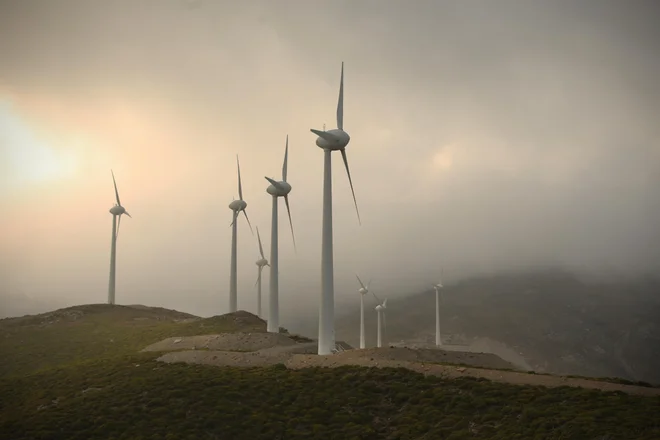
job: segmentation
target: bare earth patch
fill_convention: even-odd
[[[168,338],[150,345],[142,350],[144,352],[186,350],[193,350],[200,349],[209,350],[232,351],[251,352],[281,346],[290,346],[298,344],[286,335],[277,333],[223,333],[223,334]]]
[[[496,368],[512,368],[512,365],[493,354],[451,351],[436,349],[416,349],[391,347],[359,350],[347,350],[336,354],[325,356],[316,355],[317,346],[315,342],[299,344],[282,334],[262,333],[200,336],[185,338],[170,338],[148,347],[142,351],[171,351],[157,358],[161,362],[172,363],[180,362],[221,366],[244,367],[257,367],[282,364],[291,369],[315,367],[327,367],[331,368],[348,365],[383,368],[404,368],[424,374],[449,378],[473,377],[511,384],[553,387],[569,386],[608,391],[619,391],[631,394],[660,396],[660,389],[577,378],[531,374],[522,372],[497,370]],[[438,362],[469,365],[480,368],[438,364]],[[189,347],[204,348],[204,350],[185,350]]]

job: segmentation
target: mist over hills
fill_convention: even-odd
[[[660,278],[651,276],[625,280],[588,280],[565,271],[545,270],[536,272],[512,273],[476,277],[445,285],[442,291],[441,322],[444,344],[472,345],[476,349],[489,349],[506,359],[519,354],[534,371],[595,376],[614,376],[660,383]],[[394,297],[388,301],[387,330],[389,343],[435,342],[435,293],[430,289],[422,293],[401,298]],[[356,292],[354,310],[337,318],[337,338],[356,345],[359,333],[359,300]],[[371,298],[365,319],[367,330],[367,345],[375,345],[376,325],[375,301]]]

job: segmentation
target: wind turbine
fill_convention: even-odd
[[[267,322],[267,332],[279,333],[279,312],[278,247],[278,197],[284,197],[290,224],[295,250],[295,237],[291,217],[288,195],[291,191],[292,187],[287,181],[288,151],[288,134],[286,140],[285,152],[282,170],[282,182],[268,177],[264,177],[270,184],[266,190],[272,197],[272,214],[271,237],[270,271],[269,286],[269,314]]]
[[[381,303],[379,299],[372,293],[374,297],[379,304],[374,308],[377,312],[377,327],[378,325],[377,334],[377,347],[382,347],[383,334],[386,334],[386,317],[385,315],[387,299],[386,299]]]
[[[436,296],[436,346],[441,346],[442,344],[440,328],[440,303],[441,299],[440,294],[440,290],[444,286],[439,282],[433,286],[435,290]]]
[[[334,282],[333,249],[332,206],[332,176],[331,155],[332,151],[340,150],[349,180],[359,222],[361,223],[345,149],[350,140],[349,134],[343,130],[343,61],[342,63],[340,85],[337,112],[337,129],[323,130],[311,129],[311,133],[317,134],[316,145],[324,150],[323,216],[322,229],[322,286],[319,319],[318,354],[323,355],[331,354],[335,346],[334,315]]]
[[[254,284],[258,286],[258,296],[257,300],[258,308],[258,316],[261,317],[262,315],[262,271],[265,266],[269,266],[269,261],[265,258],[259,231],[257,226],[256,229],[258,238],[259,250],[261,258],[255,262],[258,268],[258,277],[256,283]]]
[[[116,248],[118,233],[122,215],[125,214],[129,217],[132,217],[121,204],[113,171],[111,169],[116,199],[116,204],[108,211],[113,215],[112,228],[111,250],[110,265],[109,283],[108,294],[108,304],[115,304],[115,291],[116,269]]]
[[[364,314],[364,296],[369,293],[369,288],[371,280],[365,286],[361,280],[357,274],[356,276],[361,287],[358,291],[360,295],[360,349],[365,349],[365,337]]]
[[[229,204],[229,208],[233,211],[232,228],[232,243],[231,256],[230,279],[230,312],[237,312],[237,219],[241,211],[244,214],[252,233],[252,228],[248,217],[246,211],[247,204],[243,198],[239,160],[237,154],[238,184],[239,200],[234,200]]]

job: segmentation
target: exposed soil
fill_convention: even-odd
[[[283,347],[297,345],[296,341],[283,334],[275,333],[223,333],[223,334],[168,338],[148,346],[141,351],[164,351],[187,350],[216,350],[234,352],[254,352],[260,350],[276,347]]]
[[[390,347],[359,350],[348,350],[328,356],[318,356],[316,342],[299,344],[282,334],[264,333],[239,333],[181,338],[170,338],[147,347],[143,351],[170,351],[157,359],[169,363],[181,362],[221,366],[248,367],[268,366],[281,363],[292,369],[315,367],[335,367],[349,365],[384,368],[405,368],[424,374],[451,378],[468,376],[513,384],[552,387],[569,386],[608,391],[619,391],[632,394],[660,396],[660,389],[585,379],[497,370],[500,368],[512,368],[511,364],[490,353],[482,353]],[[442,365],[437,362],[474,366]]]

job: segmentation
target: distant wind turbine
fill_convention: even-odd
[[[255,262],[258,268],[258,275],[257,280],[255,284],[257,286],[258,290],[257,304],[258,310],[258,316],[262,318],[262,271],[265,266],[269,266],[269,261],[265,258],[261,240],[258,227],[256,227],[257,234],[258,238],[259,250],[261,258]]]
[[[360,349],[364,349],[366,347],[365,342],[365,335],[364,312],[364,296],[368,294],[371,280],[365,286],[357,274],[355,274],[361,287],[358,291],[360,295]]]
[[[108,304],[115,304],[115,292],[116,270],[116,249],[118,233],[122,215],[125,214],[129,217],[132,217],[121,204],[116,182],[112,169],[111,171],[116,199],[116,204],[108,211],[113,215],[112,228],[111,250],[110,265],[109,283],[108,294]]]
[[[233,217],[231,225],[232,229],[231,267],[230,268],[230,312],[237,312],[237,219],[241,211],[244,214],[252,233],[252,228],[248,217],[246,211],[247,204],[243,198],[239,160],[237,154],[238,185],[239,200],[234,200],[229,204],[229,208],[233,211]]]
[[[433,286],[435,290],[436,296],[436,305],[435,309],[436,315],[436,346],[440,346],[442,345],[440,325],[440,303],[441,299],[440,294],[440,289],[443,288],[442,283],[438,283]]]
[[[342,64],[337,111],[337,129],[323,130],[311,129],[311,132],[317,135],[316,145],[324,150],[323,216],[322,229],[322,286],[319,319],[318,354],[323,355],[331,354],[335,348],[334,311],[334,277],[333,254],[332,203],[332,179],[331,156],[332,151],[340,151],[342,156],[349,180],[359,222],[361,223],[345,149],[350,140],[349,134],[343,130],[343,61]]]
[[[381,303],[377,296],[371,292],[378,303],[375,309],[377,312],[377,324],[378,328],[377,337],[377,347],[382,347],[383,340],[383,336],[386,335],[386,310],[387,298]]]
[[[291,191],[292,187],[287,181],[288,155],[288,134],[286,140],[285,152],[282,170],[282,182],[268,177],[264,177],[270,184],[266,190],[272,197],[272,214],[271,237],[270,271],[269,286],[269,313],[267,323],[267,332],[279,333],[279,273],[278,250],[278,198],[283,196],[288,214],[295,250],[295,237],[292,222],[288,195]]]

